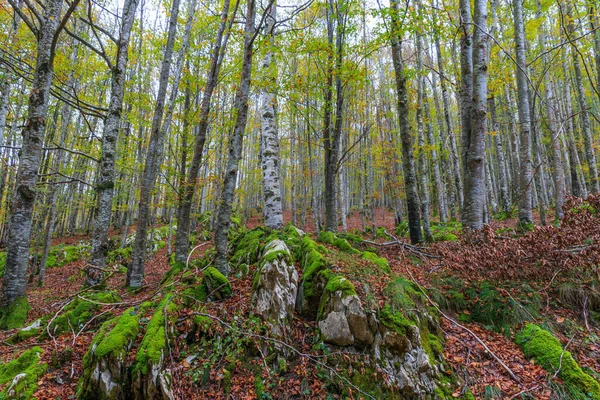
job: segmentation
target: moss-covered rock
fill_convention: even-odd
[[[291,254],[286,244],[282,240],[274,239],[265,246],[264,253],[260,261],[260,268],[256,271],[253,283],[252,304],[254,312],[273,325],[274,329],[278,331],[285,326],[285,323],[289,322],[293,316],[294,309],[298,287],[298,274],[294,266]]]
[[[515,340],[522,348],[526,357],[535,359],[537,363],[553,375],[558,371],[558,377],[562,379],[567,389],[574,398],[600,400],[600,384],[593,378],[584,372],[572,356],[570,352],[564,350],[559,340],[549,332],[534,324],[527,324],[523,330],[516,335]]]
[[[323,279],[322,271],[328,271],[328,263],[322,253],[321,247],[307,235],[302,238],[302,240],[296,251],[295,256],[301,263],[303,274],[302,281],[298,293],[296,304],[296,310],[305,317],[313,319],[317,316],[320,299],[328,279]]]
[[[5,389],[0,393],[0,399],[31,399],[37,388],[37,382],[47,370],[47,363],[40,363],[40,356],[44,351],[39,347],[34,347],[27,350],[14,359],[7,363],[0,365],[0,385],[6,385]]]
[[[136,354],[135,361],[132,371],[132,384],[133,398],[141,399],[160,398],[171,398],[171,376],[169,371],[164,368],[164,359],[168,350],[168,344],[170,332],[165,329],[172,325],[176,317],[177,306],[172,300],[172,294],[167,294],[159,304],[154,314],[148,323],[145,334]]]
[[[259,227],[243,233],[240,233],[236,239],[232,242],[231,247],[234,252],[230,259],[230,264],[234,270],[241,264],[252,265],[259,261],[261,251],[270,232],[267,228]]]
[[[202,285],[205,289],[208,299],[213,300],[220,300],[231,297],[233,292],[231,284],[227,278],[219,271],[213,267],[208,267],[203,272],[203,278]]]
[[[0,329],[12,329],[21,327],[26,321],[28,312],[30,309],[27,299],[24,295],[23,297],[16,298],[13,302],[6,307],[0,309]]]
[[[126,388],[129,378],[125,359],[137,336],[139,329],[139,319],[144,307],[133,307],[128,309],[119,317],[106,322],[95,337],[89,350],[84,357],[83,361],[84,373],[79,382],[77,395],[79,399],[116,399],[126,397]]]

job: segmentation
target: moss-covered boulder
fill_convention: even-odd
[[[369,345],[373,343],[374,337],[373,333],[376,328],[373,324],[370,325],[366,314],[352,282],[341,275],[336,275],[332,273],[322,273],[321,274],[329,277],[321,298],[318,315],[318,325],[324,342],[342,346],[354,345],[362,347]]]
[[[40,356],[44,351],[39,347],[33,347],[7,363],[0,365],[0,385],[6,386],[0,393],[0,399],[31,399],[37,388],[37,382],[47,370],[47,363],[40,363]]]
[[[177,306],[172,300],[172,295],[168,293],[158,305],[154,314],[148,323],[145,334],[135,356],[135,363],[132,369],[132,380],[130,398],[136,399],[172,399],[173,395],[171,387],[172,380],[170,371],[165,365],[164,361],[168,353],[169,336],[177,315]]]
[[[292,256],[286,244],[278,238],[268,243],[265,247],[260,266],[256,272],[253,281],[252,305],[254,312],[264,320],[272,323],[274,328],[279,329],[292,319],[298,287],[298,274],[294,266]]]
[[[591,376],[584,372],[573,357],[570,352],[564,350],[559,340],[549,332],[534,324],[527,324],[523,330],[516,335],[516,341],[522,348],[526,357],[535,359],[537,363],[550,373],[555,374],[563,381],[567,390],[573,398],[582,399],[589,399],[600,400],[600,384]]]
[[[379,368],[386,371],[390,380],[400,391],[402,398],[436,398],[439,387],[441,366],[443,362],[442,345],[437,316],[432,314],[436,311],[427,308],[425,298],[418,287],[411,282],[401,277],[396,277],[388,285],[385,291],[387,303],[378,313],[378,328],[373,345],[373,353]]]
[[[121,399],[127,396],[126,389],[128,381],[126,358],[137,336],[139,329],[140,308],[136,307],[129,308],[120,316],[104,323],[99,332],[94,338],[91,345],[83,360],[84,374],[79,382],[77,395],[79,399]]]
[[[213,267],[208,267],[203,272],[203,278],[202,285],[209,300],[222,300],[231,297],[233,292],[231,284],[227,278],[220,271]]]
[[[300,261],[303,273],[301,284],[300,284],[296,301],[296,310],[303,316],[310,319],[316,319],[322,293],[327,281],[320,273],[329,269],[329,265],[323,254],[326,251],[321,244],[319,245],[306,234],[302,239],[295,252],[296,260]]]

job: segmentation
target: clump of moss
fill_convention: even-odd
[[[385,305],[383,309],[380,310],[379,315],[379,319],[382,324],[389,329],[399,333],[406,336],[409,327],[416,326],[415,322],[408,318],[400,311],[394,311],[389,305]]]
[[[126,263],[131,258],[132,252],[132,246],[126,246],[128,247],[118,248],[108,253],[107,258],[107,262],[110,264],[122,264]]]
[[[337,237],[333,232],[326,231],[322,231],[317,239],[321,242],[332,245],[345,252],[352,254],[360,254],[360,251],[356,249],[345,239],[341,237]]]
[[[344,298],[352,295],[356,295],[356,291],[354,286],[350,280],[341,275],[330,274],[329,278],[325,287],[325,291],[332,293],[338,291],[342,291],[342,297]]]
[[[164,353],[167,343],[167,333],[165,330],[165,312],[167,315],[175,313],[176,305],[171,301],[173,296],[167,295],[159,304],[154,314],[147,325],[146,332],[137,352],[135,359],[134,374],[146,375],[152,366],[161,364],[163,359]]]
[[[6,260],[6,252],[0,252],[0,277],[2,277],[4,273],[4,271]]]
[[[21,354],[18,358],[14,359],[7,363],[0,365],[0,385],[8,384],[6,388],[0,394],[0,399],[8,398],[8,387],[13,379],[20,374],[26,374],[11,389],[15,394],[9,398],[24,399],[30,399],[36,391],[38,379],[41,378],[47,369],[47,363],[39,363],[40,359],[40,355],[44,351],[39,347],[34,347]]]
[[[594,399],[600,399],[600,384],[589,375],[585,373],[574,359],[570,352],[563,350],[560,341],[549,332],[534,324],[529,324],[515,336],[516,341],[522,348],[526,357],[535,359],[539,365],[551,373],[558,371],[558,375],[563,381],[567,389],[578,398],[577,395],[583,393],[587,398]]]
[[[381,257],[374,253],[369,251],[366,251],[362,253],[362,258],[372,262],[373,263],[382,271],[389,274],[391,271],[388,261],[385,258]]]
[[[52,321],[49,329],[52,334],[55,335],[68,331],[73,327],[73,329],[80,329],[94,317],[103,304],[115,303],[120,301],[119,296],[112,292],[96,292],[88,295],[84,298],[78,298],[72,302],[63,309],[63,313]]]
[[[207,267],[203,272],[203,279],[202,286],[204,287],[208,297],[214,299],[218,299],[218,300],[230,297],[233,292],[231,284],[227,278],[219,271],[213,267]]]
[[[176,276],[180,274],[181,272],[185,270],[186,266],[187,265],[183,262],[179,262],[174,260],[174,257],[170,262],[171,267],[163,277],[161,281],[161,285],[171,280]]]
[[[21,327],[25,322],[27,318],[28,311],[31,309],[28,302],[26,297],[24,296],[15,299],[11,304],[4,308],[0,309],[0,329],[12,329]]]
[[[232,243],[232,248],[234,252],[230,259],[230,265],[234,268],[243,263],[248,265],[252,265],[259,261],[261,251],[266,239],[270,232],[265,227],[258,227],[244,233],[240,233]]]
[[[94,351],[94,355],[98,358],[103,358],[109,355],[115,356],[119,358],[123,357],[129,345],[137,336],[139,329],[139,314],[133,307],[126,310],[118,319],[114,327],[97,345]]]

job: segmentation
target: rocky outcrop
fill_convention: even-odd
[[[344,346],[355,345],[359,347],[367,346],[373,343],[375,326],[369,326],[367,315],[364,309],[352,283],[341,275],[335,275],[330,277],[322,295],[318,318],[318,325],[324,342],[340,346]]]
[[[297,310],[310,315],[314,309],[315,297],[319,299],[316,319],[323,342],[340,347],[352,347],[365,353],[365,363],[375,370],[385,371],[389,385],[400,392],[391,398],[414,399],[439,398],[439,385],[442,357],[442,348],[437,320],[427,309],[424,297],[418,288],[408,281],[399,277],[391,280],[386,290],[387,304],[381,309],[366,310],[351,281],[335,272],[328,264],[325,256],[327,250],[305,236],[299,248],[304,274],[296,304]],[[380,271],[389,272],[389,267],[385,259],[380,258],[373,253],[359,251],[350,247],[349,242],[328,233],[320,235],[325,242],[348,254],[361,254],[363,258],[374,263]]]
[[[252,307],[256,315],[260,315],[263,320],[271,322],[276,327],[281,327],[293,318],[294,308],[298,287],[298,274],[294,266],[291,254],[286,244],[278,238],[268,243],[265,247],[260,266],[256,272],[253,281]]]
[[[152,305],[148,304],[128,309],[119,317],[105,323],[94,338],[91,346],[83,361],[84,374],[79,383],[77,394],[78,399],[108,400],[125,399],[174,399],[171,387],[171,371],[165,366],[164,361],[167,350],[167,341],[169,332],[165,332],[165,316],[168,320],[176,309],[170,295],[166,295],[156,308],[153,316],[147,324],[145,334],[136,352],[133,366],[126,363],[143,321],[141,318]]]

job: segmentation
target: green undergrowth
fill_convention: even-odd
[[[522,348],[526,357],[535,359],[535,361],[551,374],[556,374],[564,383],[564,387],[574,399],[592,399],[596,400],[600,399],[600,384],[593,378],[582,370],[569,351],[564,350],[559,340],[549,332],[533,324],[528,324],[516,335],[515,340]]]
[[[43,376],[47,369],[47,363],[40,363],[40,356],[44,351],[39,347],[34,347],[23,352],[16,358],[4,364],[0,364],[0,385],[6,385],[6,387],[0,394],[0,399],[31,399],[37,388],[37,381]],[[16,376],[24,373],[24,377],[20,378],[10,390],[15,393],[12,397],[8,395],[8,390]]]
[[[540,296],[532,287],[525,283],[507,282],[501,284],[487,281],[475,282],[460,280],[453,277],[446,277],[434,282],[430,291],[432,298],[442,309],[454,311],[462,322],[477,322],[494,331],[509,335],[515,327],[525,322],[530,322],[539,318],[542,305]]]
[[[62,312],[50,323],[49,330],[52,335],[58,335],[65,332],[70,332],[72,329],[76,332],[83,328],[90,321],[94,318],[103,305],[120,302],[120,298],[115,292],[96,292],[84,294],[80,296],[63,308]],[[103,321],[96,318],[96,323]],[[110,314],[106,314],[105,318],[110,317]]]
[[[28,302],[26,296],[15,299],[9,306],[0,309],[0,329],[4,330],[18,328],[22,326],[25,322],[27,318],[28,311],[31,309]]]

